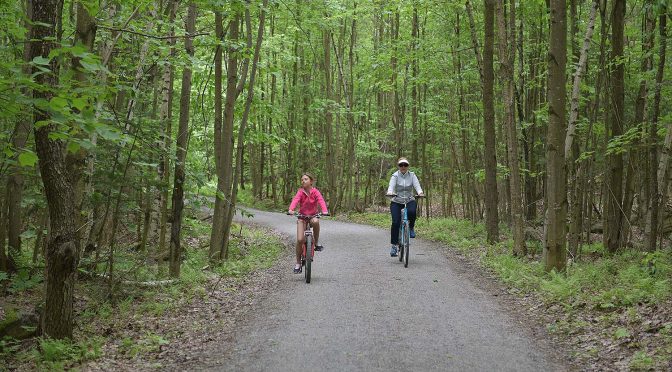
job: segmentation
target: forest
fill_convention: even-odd
[[[0,338],[0,359],[12,360],[13,369],[40,366],[51,339],[72,344],[90,337],[78,324],[86,322],[83,300],[118,311],[136,282],[160,292],[166,285],[178,292],[192,285],[255,271],[253,260],[270,265],[280,254],[282,244],[236,222],[234,216],[254,209],[286,211],[304,172],[312,172],[334,218],[389,227],[385,189],[400,156],[407,157],[427,196],[419,208],[419,233],[429,238],[469,251],[507,285],[540,295],[540,303],[561,305],[551,323],[571,341],[581,314],[604,314],[610,338],[631,357],[618,369],[664,369],[672,359],[672,277],[670,169],[672,138],[672,68],[667,56],[672,9],[666,0],[22,0],[0,2]],[[27,336],[11,336],[3,330],[21,308],[37,308]],[[597,346],[577,361],[614,360]],[[617,321],[620,315],[634,312],[638,327],[650,327],[636,331]],[[16,359],[15,351],[41,347],[42,355]],[[248,247],[275,243],[272,258]],[[599,282],[606,292],[588,289]],[[88,359],[78,353],[77,364]]]

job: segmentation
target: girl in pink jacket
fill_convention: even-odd
[[[328,213],[327,206],[320,191],[313,186],[314,176],[309,173],[304,173],[301,178],[301,188],[298,190],[291,203],[288,210],[289,214],[293,214],[296,207],[299,205],[299,213],[305,215],[316,215],[318,212],[318,203],[323,215]],[[305,222],[298,219],[297,224],[296,263],[293,273],[301,273],[302,266],[301,261],[302,246],[305,241],[304,230],[305,232]],[[318,244],[320,230],[319,219],[314,216],[309,222],[313,229],[315,248],[316,251],[322,251],[323,246]]]

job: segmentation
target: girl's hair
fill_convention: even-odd
[[[308,176],[312,182],[313,181],[315,180],[315,176],[312,174],[308,172],[304,172],[301,177],[306,176]]]

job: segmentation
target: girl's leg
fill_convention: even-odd
[[[409,226],[412,231],[414,228],[415,223],[417,215],[417,201],[413,200],[407,204],[408,212]]]
[[[392,219],[391,230],[391,245],[398,245],[399,232],[401,221],[401,211],[404,205],[393,202],[391,202],[390,206],[390,210]]]
[[[317,218],[313,218],[311,221],[311,225],[313,229],[314,242],[315,246],[317,246],[319,241],[320,228],[319,219]]]
[[[297,232],[296,255],[296,262],[299,266],[301,263],[302,247],[305,242],[305,238],[304,234],[305,230],[305,225],[303,220],[299,219],[297,219]]]

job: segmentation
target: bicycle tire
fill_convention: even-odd
[[[305,277],[306,283],[310,283],[311,279],[312,254],[312,247],[313,241],[312,236],[308,235],[307,237],[306,235],[305,256]]]
[[[398,252],[399,262],[402,262],[404,253],[403,246],[404,248],[403,235],[404,237],[403,230],[403,226],[401,226],[399,232],[399,237],[397,247],[398,245]]]
[[[404,261],[404,267],[408,267],[409,256],[410,252],[410,228],[407,221],[404,224],[404,247],[403,251]]]

